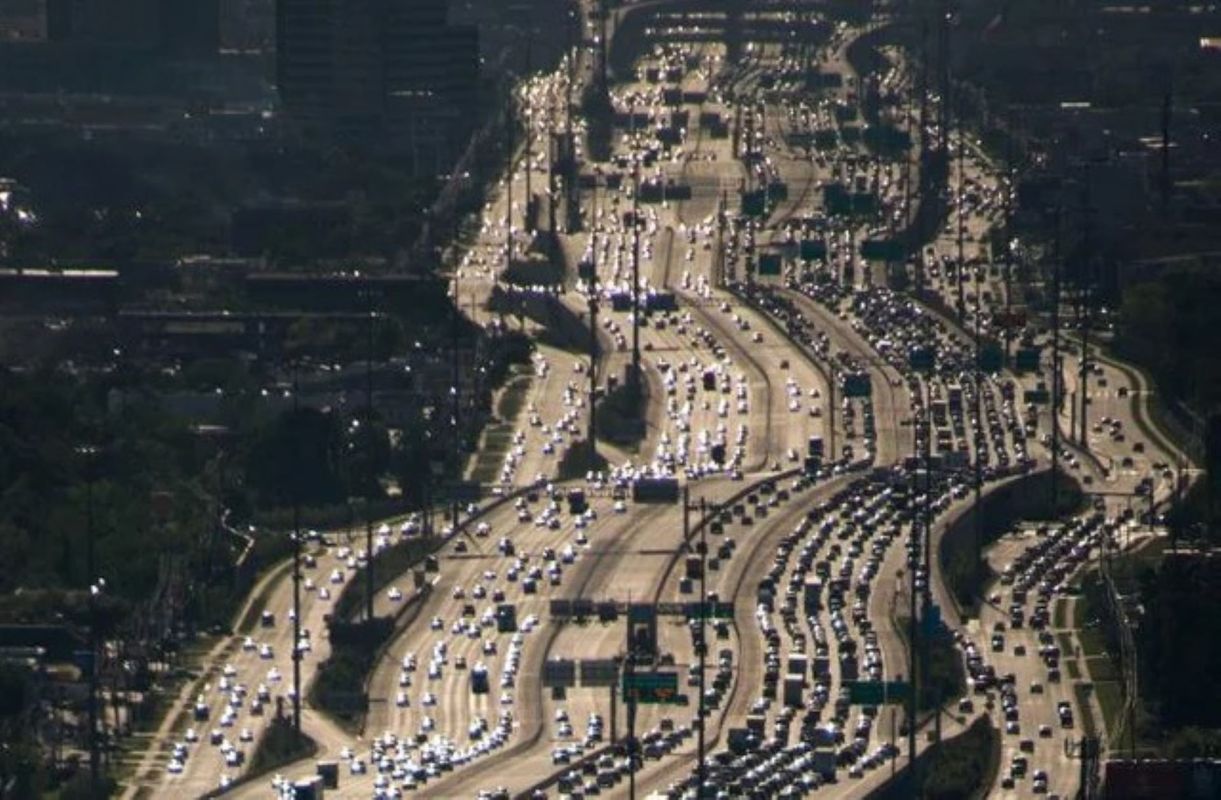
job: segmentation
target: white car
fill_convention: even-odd
[[[388,599],[393,602],[400,602],[403,598],[403,593],[396,587],[391,587],[387,593]]]

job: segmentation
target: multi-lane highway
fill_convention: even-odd
[[[863,30],[826,22],[818,42],[697,40],[686,23],[655,26],[635,72],[610,88],[618,116],[609,161],[589,163],[584,122],[574,113],[581,163],[581,229],[551,231],[566,276],[559,283],[509,283],[504,269],[537,253],[539,228],[526,220],[527,188],[546,206],[550,134],[566,128],[567,65],[521,84],[517,111],[533,133],[483,211],[481,231],[451,275],[464,311],[492,334],[515,321],[486,305],[502,289],[533,310],[523,329],[540,339],[497,483],[521,491],[450,534],[422,588],[405,574],[375,598],[377,615],[405,614],[368,681],[369,711],[357,736],[307,708],[302,724],[325,758],[341,760],[340,797],[471,797],[486,791],[570,796],[648,794],[696,796],[696,729],[704,725],[709,781],[720,797],[862,796],[908,765],[904,708],[854,705],[846,681],[911,680],[913,667],[902,629],[911,607],[938,606],[970,678],[963,698],[943,698],[945,737],[986,713],[1003,735],[997,797],[1075,793],[1078,773],[1065,737],[1079,737],[1079,696],[1062,673],[1048,609],[1119,531],[1156,537],[1157,529],[1125,514],[1139,490],[1162,502],[1174,495],[1182,457],[1162,435],[1146,435],[1148,389],[1123,367],[1095,357],[1086,369],[1064,348],[1064,403],[1057,414],[1035,397],[1048,367],[1018,375],[1003,364],[976,370],[978,338],[998,335],[994,322],[1015,296],[982,243],[1002,220],[1009,179],[967,136],[952,136],[951,193],[942,230],[905,265],[928,279],[922,298],[888,287],[888,265],[863,258],[859,245],[900,228],[921,201],[909,155],[881,156],[861,141],[856,76],[845,52]],[[292,685],[291,579],[280,577],[266,591],[270,624],[239,635],[211,655],[207,679],[184,692],[175,711],[200,718],[187,732],[169,722],[158,734],[173,763],[147,757],[130,788],[196,796],[241,776],[256,742]],[[639,654],[634,669],[676,669],[686,705],[640,706],[634,723],[642,757],[628,758],[628,713],[607,688],[549,689],[542,681],[549,659],[623,659],[628,648],[624,622],[553,619],[554,599],[673,605],[694,598],[683,526],[701,511],[632,501],[632,484],[646,478],[673,478],[708,509],[706,590],[732,605],[731,617],[707,626],[661,615],[655,653]],[[1079,517],[1007,532],[984,555],[997,574],[976,618],[960,618],[936,557],[944,530],[981,494],[1049,467],[1053,424],[1062,432],[1058,462],[1085,485],[1106,492]],[[553,485],[562,454],[587,436],[591,368],[600,393],[630,378],[636,316],[646,401],[640,441],[600,446],[609,470]],[[302,609],[304,686],[330,651],[325,617],[365,553],[333,535],[313,540]],[[918,143],[939,146],[941,134],[917,129],[911,64],[888,49],[883,115]],[[591,301],[598,306],[599,358],[591,365],[584,335],[554,329],[562,318],[588,326]],[[827,199],[845,185],[873,210],[845,215]],[[707,640],[706,719],[698,717],[700,630]],[[594,70],[596,48],[577,52],[575,97]],[[1016,335],[1047,350],[1047,333],[1034,314]],[[1083,390],[1091,397],[1083,441],[1069,402]],[[313,774],[313,759],[282,768],[276,786]],[[271,775],[234,786],[234,795],[268,796]],[[419,532],[396,521],[379,533],[379,546]],[[514,606],[515,624],[501,625],[496,608]],[[569,504],[572,489],[584,490],[589,508]],[[807,463],[812,439],[825,448],[819,462]],[[811,82],[810,74],[840,75],[839,81]]]

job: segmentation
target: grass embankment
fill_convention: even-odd
[[[381,647],[393,631],[393,620],[385,617],[357,623],[332,623],[330,627],[331,656],[320,664],[314,681],[310,687],[308,697],[310,704],[333,719],[340,727],[354,734],[358,733],[368,708],[368,696],[364,688],[367,677],[374,666]]]
[[[1124,703],[1124,692],[1118,654],[1118,644],[1105,628],[1105,588],[1098,572],[1089,572],[1082,581],[1082,594],[1075,605],[1074,614],[1075,634],[1085,666],[1084,679],[1090,683],[1077,686],[1078,696],[1094,694],[1102,714],[1104,731],[1109,737],[1117,734]],[[1083,715],[1083,727],[1097,728],[1091,714]],[[1088,711],[1089,706],[1083,702],[1081,708]],[[1065,649],[1065,653],[1071,655],[1073,651]]]
[[[1092,684],[1084,683],[1076,683],[1073,688],[1075,701],[1077,708],[1082,709],[1081,720],[1083,733],[1087,736],[1097,735],[1097,727],[1092,713],[1086,713],[1090,706],[1090,701],[1094,688]]]
[[[469,474],[469,480],[481,483],[497,483],[506,455],[513,446],[513,435],[531,385],[530,376],[520,375],[509,382],[500,396],[497,407],[497,421],[489,425],[485,431],[481,445],[477,450],[475,462]]]
[[[257,777],[280,767],[311,756],[317,752],[317,744],[305,733],[298,734],[294,731],[290,718],[278,717],[271,722],[251,757],[250,766],[247,778]]]
[[[868,795],[872,800],[911,800],[916,797],[931,800],[965,800],[986,797],[1000,768],[1001,744],[999,733],[987,716],[979,716],[964,732],[943,742],[936,751],[926,750],[918,757],[919,771],[923,786],[912,787],[913,774],[907,769]]]
[[[374,560],[374,572],[373,591],[375,595],[402,577],[440,547],[442,541],[439,537],[404,539],[379,552]],[[366,567],[362,566],[355,571],[345,585],[344,590],[336,600],[332,616],[337,620],[351,620],[362,611],[366,598]]]
[[[269,599],[278,588],[281,582],[291,575],[293,562],[289,561],[275,568],[278,572],[266,580],[263,587],[252,601],[245,614],[239,623],[237,631],[241,635],[249,634],[259,623],[263,612]]]
[[[954,644],[953,637],[943,625],[928,643],[928,662],[925,674],[932,676],[932,680],[924,680],[918,706],[920,712],[943,706],[964,694],[966,690],[966,674],[962,657]],[[905,648],[909,645],[907,637],[909,621],[908,616],[896,616],[893,621]]]
[[[950,800],[954,798],[970,798],[985,797],[994,782],[995,776],[1000,767],[1001,745],[999,733],[986,716],[980,716],[963,734],[945,742],[936,755],[929,759],[928,768],[921,771],[925,778],[920,796],[929,800]]]
[[[982,499],[981,551],[1015,526],[1021,520],[1063,519],[1078,513],[1084,506],[1085,498],[1080,484],[1070,475],[1061,471],[1058,486],[1056,508],[1052,508],[1049,472],[1043,471],[1015,480],[984,495]],[[962,514],[947,530],[941,538],[937,553],[946,585],[965,617],[978,617],[980,603],[986,586],[997,576],[985,563],[975,559],[975,509],[971,508]]]

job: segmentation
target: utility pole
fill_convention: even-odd
[[[514,173],[515,124],[514,101],[514,89],[510,87],[507,105],[507,164],[505,181],[506,185],[506,206],[505,210],[506,244],[505,269],[507,274],[512,266],[513,249],[512,218],[513,195],[512,188]],[[459,302],[455,297],[455,303]]]
[[[1168,217],[1170,197],[1172,186],[1170,175],[1170,154],[1171,128],[1173,104],[1173,70],[1167,80],[1168,85],[1163,98],[1161,121],[1162,140],[1161,145],[1161,200],[1163,217]]]
[[[596,443],[597,360],[598,352],[597,319],[599,303],[597,265],[597,232],[595,219],[591,233],[591,256],[589,288],[590,331],[589,354],[589,398],[588,443],[591,469],[596,461],[597,450]]]
[[[527,232],[531,229],[530,209],[533,199],[531,182],[532,162],[533,128],[533,105],[528,96],[525,105],[525,166],[527,214]],[[533,20],[531,19],[527,40],[526,57],[526,84],[528,87],[532,74],[532,50],[534,33]]]
[[[460,386],[461,375],[459,346],[460,340],[460,297],[457,273],[455,272],[454,302],[451,307],[451,338],[452,342],[451,381],[451,425],[455,480],[460,480],[462,476],[461,454],[462,450],[459,425],[461,393]],[[459,521],[459,501],[457,491],[451,491],[451,504],[452,530],[457,532]]]
[[[99,646],[97,631],[96,595],[98,590],[98,580],[96,572],[93,485],[95,474],[96,449],[88,446],[80,447],[80,453],[84,456],[86,480],[86,585],[89,624],[89,687],[88,708],[89,730],[88,740],[91,788],[96,797],[102,793],[100,743],[98,737],[98,670],[97,665]]]
[[[912,148],[908,147],[904,154],[901,177],[903,196],[903,236],[904,252],[910,260],[912,256],[914,243],[917,237],[913,236],[911,215],[912,199]],[[912,91],[906,93],[906,101],[903,114],[903,118],[909,133],[909,142],[914,142],[913,127]],[[915,253],[916,270],[922,270],[923,253],[917,249]]]
[[[1081,322],[1081,351],[1079,369],[1080,418],[1079,435],[1079,444],[1085,450],[1089,450],[1087,431],[1088,386],[1089,368],[1089,335],[1091,320],[1091,295],[1093,256],[1092,251],[1092,208],[1089,163],[1085,163],[1082,198],[1083,231],[1084,235],[1082,273],[1079,280],[1079,302]]]
[[[300,481],[293,481],[293,636],[292,653],[293,675],[293,727],[297,740],[301,738],[301,662],[302,654],[299,646],[301,635],[301,588],[302,580],[301,557],[302,541],[300,521]],[[293,407],[294,423],[300,425],[299,384],[299,364],[293,363]],[[296,464],[301,462],[300,437],[294,437],[297,453]]]
[[[948,158],[950,111],[949,100],[951,92],[950,65],[950,46],[948,25],[949,15],[947,0],[938,0],[938,41],[939,57],[940,101],[939,138],[941,151]]]
[[[916,796],[919,787],[917,741],[918,697],[921,679],[918,651],[918,645],[917,572],[916,566],[908,562],[909,582],[908,658],[911,686],[908,697],[907,710],[907,724],[909,763],[911,783],[911,796]],[[920,521],[913,520],[912,525],[917,532],[920,528]]]
[[[640,364],[640,348],[639,335],[640,303],[639,293],[640,283],[639,267],[640,257],[640,221],[639,217],[640,163],[638,159],[634,159],[633,219],[632,301],[632,373],[631,377],[633,400],[638,399],[640,395],[642,378]]]
[[[635,800],[636,746],[636,734],[635,729],[637,705],[637,689],[634,684],[635,661],[634,646],[631,636],[631,625],[627,625],[626,630],[627,642],[625,662],[625,674],[624,687],[631,687],[630,690],[625,689],[625,699],[627,707],[628,725],[628,731],[627,750],[629,762],[629,799]],[[631,607],[630,592],[628,606]]]
[[[370,276],[365,276],[367,327],[366,392],[365,419],[365,449],[367,462],[366,468],[372,470],[373,439],[373,375],[374,327],[373,290]],[[365,505],[366,515],[366,621],[371,622],[374,616],[374,573],[373,512],[371,502],[367,500]],[[374,477],[371,473],[368,477],[372,480]]]
[[[963,121],[963,110],[959,100],[958,129],[959,134],[957,159],[958,169],[956,194],[957,216],[957,310],[960,323],[964,322],[966,313],[965,296],[966,265],[965,256],[965,216],[964,189],[966,136]],[[976,300],[977,317],[981,307],[977,295]],[[944,96],[943,103],[948,104],[950,99]]]
[[[982,487],[982,458],[986,453],[986,437],[983,432],[982,413],[982,396],[984,381],[981,359],[982,353],[981,328],[982,306],[980,299],[980,285],[976,280],[976,309],[973,332],[975,361],[974,382],[974,412],[975,422],[973,428],[975,462],[974,467],[974,528],[975,550],[972,571],[972,579],[978,575],[983,558]]]
[[[565,85],[565,134],[570,140],[572,133],[572,91],[575,81],[575,72],[581,49],[581,35],[577,28],[578,20],[575,9],[569,9],[569,16],[568,33],[569,39],[569,49],[567,63],[567,79]]]
[[[1004,363],[1010,365],[1013,333],[1013,327],[1011,323],[1013,255],[1010,248],[1012,236],[1012,199],[1015,183],[1015,155],[1013,146],[1014,128],[1011,115],[1007,113],[1006,160],[1006,176],[1004,186],[1004,235],[1002,255],[1004,260],[1003,270],[1006,319],[1004,330]]]
[[[920,57],[919,91],[920,98],[919,117],[919,139],[920,143],[919,164],[921,183],[923,183],[924,172],[928,167],[930,149],[928,131],[929,116],[928,97],[928,67],[929,57],[927,16],[921,9],[920,14]],[[923,254],[916,261],[916,297],[923,297],[925,280]],[[916,240],[920,239],[917,231]]]
[[[924,400],[925,432],[923,443],[923,458],[925,478],[925,489],[922,500],[924,544],[924,565],[925,585],[921,599],[921,623],[930,618],[932,601],[931,584],[932,501],[931,496],[933,486],[931,454],[932,419],[931,412],[931,389],[932,369],[936,369],[935,363],[924,381],[925,402]],[[921,672],[923,680],[932,688],[932,683],[928,680],[931,673],[930,662],[930,642],[933,631],[922,631],[920,638],[922,667]],[[940,710],[939,697],[934,697],[934,724],[937,744],[940,744]],[[930,349],[934,350],[931,313],[925,312],[926,334]]]
[[[609,8],[606,0],[599,0],[599,9],[601,13],[600,58],[600,78],[601,84],[600,91],[609,93],[608,72],[608,42],[607,44]]]
[[[707,609],[708,596],[706,586],[706,579],[708,567],[707,546],[707,500],[701,496],[700,503],[701,563],[700,580],[700,619],[698,644],[699,672],[698,689],[699,693],[698,708],[699,725],[697,746],[698,750],[698,787],[697,798],[703,799],[707,780],[706,753],[706,708],[705,701],[707,658],[706,632],[708,608]],[[688,487],[684,486],[684,503],[687,503]]]
[[[1060,352],[1059,347],[1061,272],[1061,228],[1062,208],[1058,205],[1056,210],[1052,266],[1053,270],[1052,304],[1051,411],[1052,466],[1050,477],[1051,497],[1051,510],[1054,517],[1058,506],[1059,422],[1060,402]]]

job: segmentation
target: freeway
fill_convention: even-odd
[[[566,268],[560,281],[517,281],[521,329],[538,340],[521,406],[496,472],[499,484],[536,488],[490,511],[443,545],[438,568],[417,591],[404,574],[376,598],[375,614],[398,615],[398,629],[368,682],[369,712],[359,737],[307,709],[303,726],[327,757],[344,761],[339,796],[473,796],[486,790],[520,795],[544,779],[570,793],[627,796],[626,709],[613,707],[610,690],[575,687],[559,695],[541,686],[548,659],[621,658],[627,649],[622,624],[552,620],[552,599],[686,601],[682,507],[629,503],[626,488],[642,476],[672,475],[714,506],[707,588],[734,606],[733,618],[715,627],[666,618],[658,628],[659,661],[678,670],[688,707],[641,707],[635,725],[645,745],[634,775],[637,791],[693,796],[696,728],[706,727],[711,777],[723,795],[861,797],[909,762],[895,732],[910,723],[902,709],[853,705],[845,681],[911,679],[912,667],[901,627],[909,606],[928,599],[940,608],[970,677],[967,697],[949,699],[942,732],[948,737],[985,712],[1005,731],[1001,783],[1026,758],[1000,796],[1026,796],[1038,787],[1066,797],[1078,780],[1062,706],[1081,714],[1072,681],[1054,680],[1048,609],[1109,538],[1158,535],[1124,515],[1142,483],[1157,501],[1173,495],[1180,455],[1136,423],[1148,419],[1149,387],[1100,357],[1086,367],[1091,412],[1082,442],[1065,437],[1058,457],[1085,485],[1106,491],[1097,507],[1064,524],[1011,530],[985,552],[1001,580],[989,589],[977,619],[959,620],[939,563],[923,564],[925,547],[937,554],[945,528],[971,507],[977,474],[986,492],[1048,467],[1051,426],[1075,427],[1071,403],[1055,415],[1023,400],[1040,375],[975,371],[974,328],[994,336],[993,318],[1013,300],[982,243],[998,223],[1008,180],[969,137],[958,136],[949,180],[962,183],[939,235],[917,257],[929,290],[919,299],[889,289],[886,266],[860,257],[858,242],[891,231],[908,213],[899,160],[878,157],[847,134],[856,116],[847,48],[860,31],[839,24],[822,43],[746,43],[737,61],[717,42],[659,44],[612,90],[611,105],[630,119],[580,197],[585,229],[551,231]],[[568,70],[562,67],[526,80],[517,96],[533,135],[482,214],[480,233],[452,275],[465,314],[493,335],[512,326],[513,313],[488,309],[487,298],[509,286],[507,271],[540,250],[540,227],[526,221],[527,192],[547,200],[547,135],[562,128]],[[602,391],[627,373],[634,317],[640,317],[641,361],[648,386],[645,437],[638,445],[600,445],[611,462],[607,473],[552,486],[559,458],[586,431],[590,369]],[[293,642],[287,619],[292,587],[283,580],[267,596],[276,624],[216,651],[203,692],[210,720],[224,716],[238,684],[282,698]],[[302,621],[311,634],[302,673],[307,685],[327,651],[324,588],[336,592],[365,554],[332,535],[316,545]],[[203,793],[242,768],[220,769],[212,744],[187,744],[182,773],[161,779],[165,790]],[[876,215],[846,221],[827,207],[825,186],[836,181],[877,196]],[[267,722],[240,696],[231,728],[248,752]],[[797,78],[806,64],[846,77],[841,87],[812,92]],[[729,198],[761,186],[771,202],[760,217],[736,213]],[[694,711],[701,676],[695,646],[706,635],[709,642],[705,720]],[[911,97],[910,67],[894,53],[884,82]],[[816,475],[796,476],[815,436],[830,446]],[[622,302],[634,288],[648,299],[673,295],[675,308],[648,312]],[[600,356],[592,365],[585,350],[591,300],[598,305]],[[792,256],[796,239],[825,242],[828,257],[807,262]],[[830,750],[839,781],[825,786],[813,754]],[[1067,398],[1081,390],[1079,362],[1065,356]],[[589,493],[589,511],[566,508],[566,491],[580,485]],[[883,112],[918,139],[914,118],[896,104]],[[499,630],[496,605],[515,606],[517,629]],[[784,253],[781,275],[762,275],[763,253]],[[234,796],[267,796],[267,778],[235,788]],[[309,760],[282,770],[290,780],[313,773]],[[809,148],[802,140],[833,133],[833,148]],[[578,262],[593,267],[596,283],[575,275]],[[1035,344],[1047,341],[1033,323],[1022,335]],[[868,390],[846,391],[852,376],[867,378]],[[973,276],[958,313],[959,279]],[[958,257],[959,224],[971,253]],[[930,353],[928,367],[915,366],[915,351]],[[144,781],[156,782],[156,768],[146,760]],[[646,200],[638,183],[663,187]]]

